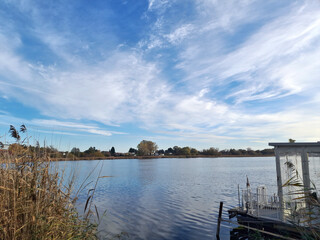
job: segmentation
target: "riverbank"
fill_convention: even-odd
[[[51,161],[71,161],[92,160],[107,160],[136,159],[145,159],[174,158],[234,158],[263,157],[273,157],[276,155],[218,155],[220,156],[214,155],[175,155],[155,156],[131,156],[127,155],[129,156],[121,156],[101,157],[78,157],[66,158],[68,157],[62,158],[51,158]]]

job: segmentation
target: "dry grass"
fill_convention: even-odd
[[[89,221],[90,214],[87,214],[85,218],[79,216],[74,206],[75,198],[71,199],[72,182],[65,187],[62,177],[57,170],[53,169],[49,158],[42,155],[41,157],[35,153],[31,153],[27,147],[22,147],[13,153],[5,152],[0,152],[0,239],[6,240],[10,239],[97,239],[96,234],[97,226]]]

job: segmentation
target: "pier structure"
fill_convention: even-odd
[[[249,226],[254,226],[261,229],[269,229],[269,231],[286,232],[294,236],[298,236],[297,226],[307,229],[319,226],[320,198],[320,142],[290,142],[286,143],[269,143],[269,146],[273,146],[275,151],[275,155],[277,179],[277,194],[268,194],[266,185],[257,186],[254,190],[250,185],[248,178],[246,188],[238,192],[241,197],[238,207],[229,210],[229,218],[237,217],[239,223]]]

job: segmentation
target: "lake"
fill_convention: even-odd
[[[61,169],[65,169],[66,175],[75,170],[77,177],[75,189],[79,187],[88,175],[88,182],[93,181],[80,193],[77,208],[83,213],[88,189],[92,188],[100,170],[100,176],[113,176],[108,178],[100,178],[94,196],[94,202],[98,208],[101,215],[106,211],[99,227],[101,238],[111,238],[117,234],[124,232],[121,236],[125,239],[215,239],[217,218],[220,200],[224,202],[224,208],[223,217],[228,219],[227,210],[238,205],[238,194],[237,187],[239,183],[241,188],[245,188],[247,174],[252,188],[260,185],[266,185],[268,194],[276,193],[276,170],[274,157],[252,157],[248,158],[177,158],[147,159],[70,161],[57,163]],[[230,239],[230,232],[232,225],[224,222],[221,227],[220,239]]]

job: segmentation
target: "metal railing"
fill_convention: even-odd
[[[284,196],[284,199],[281,204],[279,197],[276,194],[270,195],[267,194],[267,190],[265,186],[260,186],[254,191],[248,187],[246,190],[242,190],[242,204],[241,208],[245,211],[254,216],[259,217],[269,218],[286,222],[297,222],[303,219],[303,213],[306,208],[306,203],[302,200],[292,200],[292,196],[287,199],[291,199],[290,201],[286,201],[286,196]]]
[[[278,196],[274,195],[267,195],[266,192],[266,188],[263,186],[257,188],[256,192],[252,192],[251,189],[242,190],[242,209],[246,211],[252,215],[259,217],[260,216],[273,218],[278,219],[280,219],[281,215],[281,207],[280,202]]]

